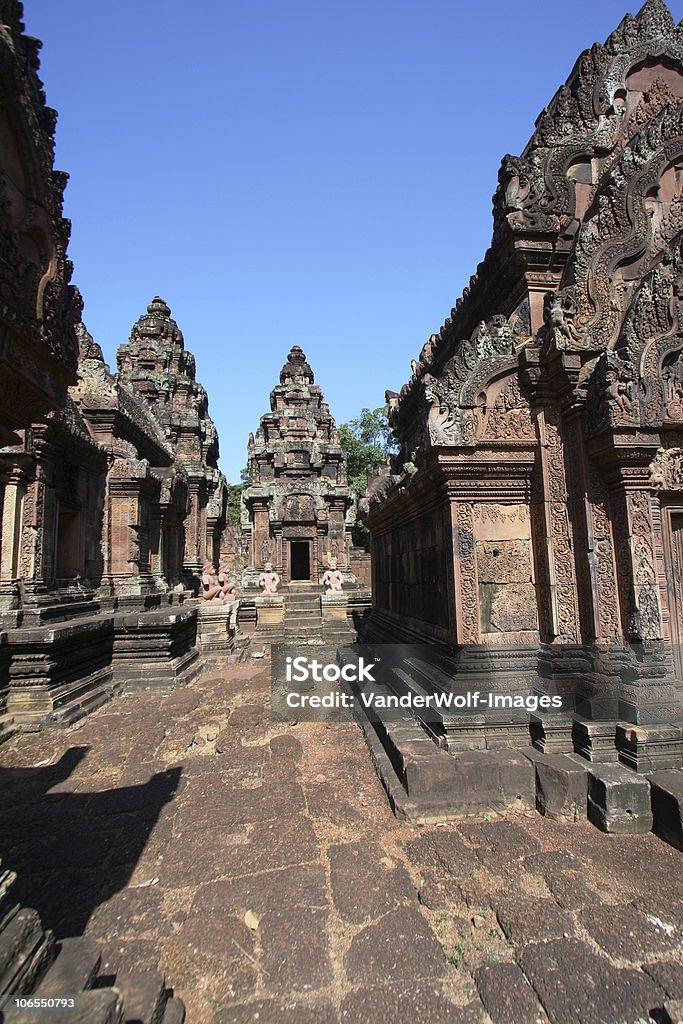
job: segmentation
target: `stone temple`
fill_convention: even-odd
[[[426,912],[461,896],[467,918],[483,891],[479,863],[509,888],[509,864],[543,872],[547,938],[558,949],[558,968],[546,987],[535,981],[548,1006],[559,976],[609,978],[595,983],[597,998],[633,992],[660,1020],[683,1020],[683,1007],[662,1009],[672,964],[623,969],[619,940],[642,932],[645,943],[659,917],[621,906],[615,933],[592,920],[592,888],[579,893],[576,861],[554,890],[556,851],[546,850],[566,824],[587,818],[605,833],[654,833],[683,851],[683,34],[662,0],[627,15],[603,45],[595,43],[543,110],[521,156],[504,156],[494,199],[491,247],[438,333],[432,334],[399,392],[386,392],[397,450],[357,504],[372,537],[372,589],[365,554],[352,547],[355,502],[332,414],[301,348],[293,346],[249,444],[240,530],[227,526],[227,487],[207,395],[168,303],[155,295],[118,351],[116,374],[88,331],[67,252],[71,224],[62,216],[66,175],[54,169],[55,115],[37,77],[39,43],[25,34],[17,0],[0,0],[0,749],[15,757],[0,789],[0,839],[26,861],[29,881],[0,864],[0,1018],[9,1024],[26,1020],[9,1002],[68,983],[78,987],[80,1020],[89,1024],[183,1024],[184,1010],[161,976],[144,968],[154,939],[133,940],[134,971],[100,973],[100,956],[76,941],[56,942],[38,913],[11,894],[31,887],[35,839],[27,835],[45,808],[53,814],[37,844],[50,857],[49,831],[74,885],[91,886],[95,906],[122,891],[124,909],[155,927],[166,906],[155,874],[130,881],[157,824],[156,855],[170,864],[184,843],[199,856],[176,860],[173,915],[161,936],[181,971],[186,956],[205,952],[219,961],[212,982],[226,979],[226,961],[252,1019],[308,992],[308,970],[326,1001],[342,972],[335,976],[328,940],[351,924],[344,962],[348,1004],[400,1007],[393,942],[416,941],[405,957],[429,1006],[445,969],[443,950],[418,908],[411,874],[395,863],[405,848],[420,879],[420,906]],[[332,649],[338,674],[347,659],[385,659],[376,692],[388,699],[377,715],[355,708],[371,757],[348,759],[345,743],[284,720],[281,732],[268,705],[270,644]],[[97,725],[114,748],[103,780],[94,755],[74,793],[64,779],[88,756],[88,747],[26,766],[16,748]],[[476,813],[485,818],[460,834],[436,829],[395,842],[382,858],[382,832]],[[491,814],[538,810],[553,820],[541,845],[507,820],[489,843]],[[538,896],[497,907],[509,945],[527,938]],[[546,969],[534,959],[542,944],[533,939],[519,958],[527,978],[503,953],[504,992],[529,986]],[[105,715],[122,693],[148,701],[142,727],[130,712],[130,737],[110,734]],[[385,806],[366,834],[369,806],[359,772],[373,761],[397,818]],[[280,899],[273,876],[289,871],[285,904],[253,910],[251,872],[267,875],[264,892]],[[564,910],[606,944],[618,965],[574,938]],[[468,695],[518,696],[524,704],[471,709]],[[192,880],[205,860],[215,889],[196,906]],[[683,922],[639,956],[664,954],[675,931],[678,978]],[[35,893],[50,907],[54,864]],[[340,799],[340,778],[347,769],[357,792]],[[71,821],[81,821],[82,843],[71,843]],[[433,704],[431,697],[456,697],[462,702]]]
[[[243,528],[249,536],[250,568],[256,572],[269,560],[275,566],[284,584],[295,582],[319,583],[331,558],[345,568],[350,565],[351,540],[349,526],[354,509],[347,481],[345,458],[329,408],[301,349],[294,345],[280,374],[280,382],[270,393],[270,411],[262,416],[256,435],[250,435],[248,450],[248,485],[243,494]]]
[[[504,156],[494,201],[492,246],[438,333],[429,337],[401,391],[387,395],[400,452],[388,473],[373,482],[366,512],[373,543],[373,639],[407,639],[452,653],[445,666],[427,669],[430,685],[494,690],[507,687],[563,696],[563,713],[532,718],[532,738],[541,750],[574,751],[593,761],[618,760],[640,770],[680,767],[683,750],[683,606],[681,602],[683,507],[683,306],[683,32],[662,3],[651,0],[635,18],[629,15],[607,40],[581,54],[570,76],[542,112],[522,156]],[[429,726],[451,751],[528,742],[528,726],[508,720],[443,715]]]

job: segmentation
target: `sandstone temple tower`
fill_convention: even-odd
[[[183,334],[171,316],[169,306],[156,296],[133,327],[129,341],[118,349],[117,358],[120,380],[148,403],[174,450],[177,463],[187,477],[189,512],[186,524],[182,565],[185,581],[195,589],[204,558],[218,560],[221,529],[225,518],[227,495],[225,478],[217,467],[219,451],[217,431],[208,412],[208,398],[205,389],[195,380],[195,358],[184,346]]]
[[[636,17],[627,15],[604,44],[587,49],[540,117],[522,156],[504,156],[494,201],[493,239],[487,254],[440,330],[427,341],[401,394],[389,394],[392,424],[402,448],[390,474],[376,482],[367,520],[372,533],[375,636],[411,638],[468,652],[469,667],[485,666],[490,678],[543,688],[550,679],[567,696],[568,718],[535,724],[540,743],[575,750],[592,759],[616,757],[639,767],[680,765],[683,667],[683,275],[683,32],[661,0],[649,0]],[[484,722],[474,742],[489,743]]]
[[[339,442],[333,418],[302,350],[294,345],[280,374],[280,383],[272,390],[270,398],[271,411],[263,415],[255,437],[250,435],[248,453],[249,483],[243,494],[242,526],[250,535],[250,569],[259,572],[267,561],[273,562],[284,583],[297,582],[319,583],[330,559],[335,557],[342,569],[348,569],[351,542],[349,526],[353,503],[347,483],[345,456]]]

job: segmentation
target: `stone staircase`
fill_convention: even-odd
[[[37,913],[13,902],[11,891],[16,875],[0,866],[0,1021],[4,1024],[141,1024],[183,1024],[185,1013],[184,1005],[166,986],[164,976],[155,971],[137,971],[116,975],[101,973],[101,957],[96,943],[84,937],[68,938],[56,943],[51,931],[44,929]]]
[[[285,601],[284,624],[284,637],[286,642],[307,642],[311,640],[322,639],[323,626],[320,600],[322,591],[321,587],[305,587],[294,585],[281,591]]]

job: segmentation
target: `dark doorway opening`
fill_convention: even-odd
[[[83,571],[83,556],[82,518],[80,509],[66,505],[60,502],[58,512],[57,537],[55,565],[55,574],[58,579],[66,579],[80,577]]]
[[[290,541],[291,571],[291,581],[310,581],[311,576],[310,569],[310,545],[308,541]]]

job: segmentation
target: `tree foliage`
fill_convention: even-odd
[[[393,450],[391,429],[388,424],[387,406],[374,409],[363,408],[358,416],[339,427],[339,441],[346,455],[349,485],[354,494],[360,495],[365,491],[369,476],[373,475],[385,463],[389,454]]]
[[[240,514],[241,510],[241,495],[247,485],[248,477],[248,470],[244,467],[240,472],[240,484],[227,484],[228,498],[227,506],[228,518],[232,524],[239,528],[241,524]]]
[[[384,406],[371,410],[364,407],[358,416],[339,427],[339,441],[346,455],[349,486],[352,493],[358,497],[362,495],[366,489],[369,477],[375,474],[381,466],[385,464],[389,455],[394,449],[393,435],[388,422],[388,408]],[[354,544],[369,550],[370,544],[370,535],[362,520],[358,519],[351,532]]]

